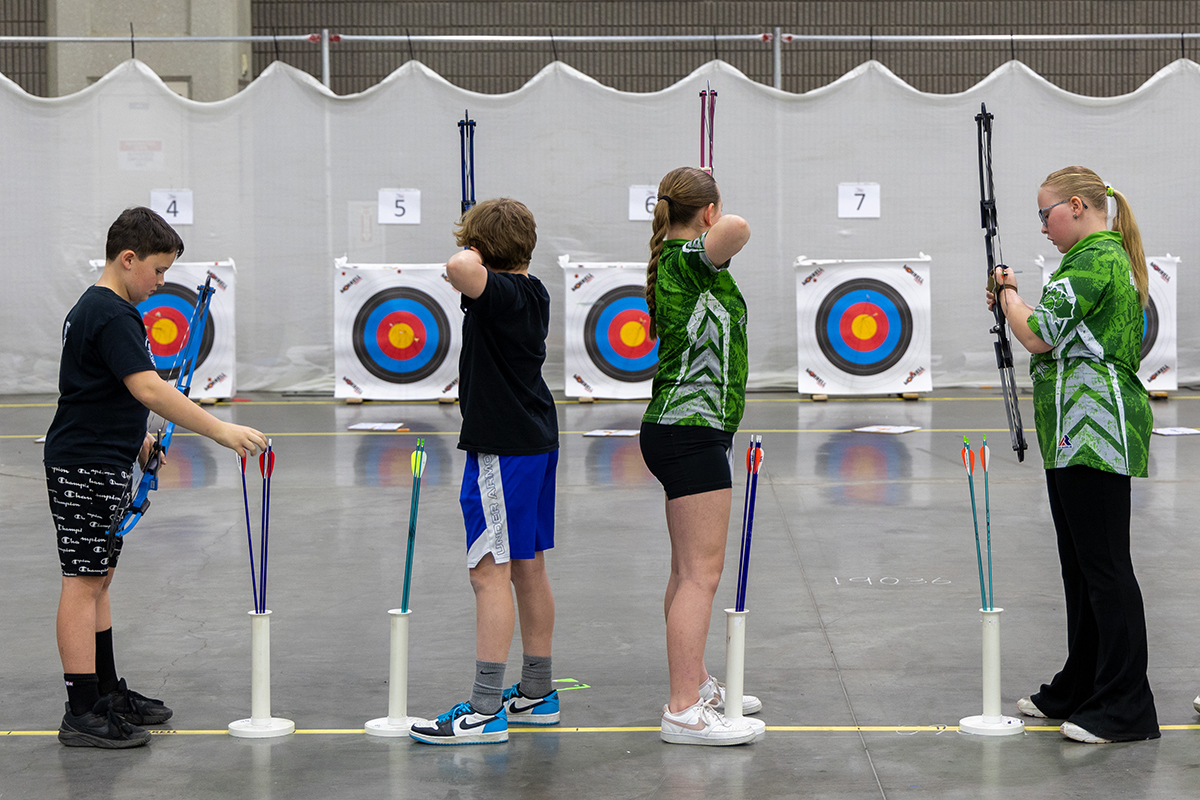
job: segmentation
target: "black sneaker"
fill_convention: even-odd
[[[60,742],[67,747],[93,747],[107,749],[122,749],[138,747],[149,744],[151,736],[149,732],[125,722],[112,709],[109,696],[99,700],[91,711],[78,716],[71,713],[70,704],[66,704],[65,712],[58,735]]]
[[[174,712],[159,700],[147,697],[135,691],[128,689],[125,679],[121,678],[116,689],[108,695],[113,712],[126,722],[136,726],[159,724],[171,718]]]

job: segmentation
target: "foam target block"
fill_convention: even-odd
[[[198,299],[198,290],[211,275],[210,285],[214,292],[206,317],[189,396],[194,399],[226,399],[234,396],[236,385],[235,288],[236,267],[232,260],[218,262],[177,262],[166,272],[164,285],[137,306],[146,328],[157,371],[163,379],[173,382],[178,378],[181,367],[181,354],[191,338],[190,321]]]
[[[929,256],[908,260],[848,261],[818,261],[801,259],[796,262],[796,292],[799,392],[805,394],[882,394],[932,391]]]
[[[650,398],[653,378],[658,369],[658,340],[649,336],[649,314],[644,294],[646,265],[642,263],[571,263],[566,255],[558,259],[564,271],[565,289],[564,390],[567,397],[586,397],[628,399]]]
[[[458,396],[458,358],[461,347],[462,313],[459,306],[459,295],[452,289],[442,264],[358,264],[338,263],[334,273],[335,398],[411,400],[453,398]]]
[[[1141,363],[1138,374],[1144,386],[1150,391],[1173,391],[1178,389],[1177,330],[1177,282],[1180,258],[1169,255],[1158,257],[1147,257],[1149,303],[1143,310],[1143,333],[1140,353]],[[1043,290],[1062,261],[1060,257],[1046,259],[1039,256],[1036,262],[1041,267]]]

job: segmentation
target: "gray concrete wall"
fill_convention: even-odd
[[[250,0],[106,0],[47,0],[47,33],[60,36],[129,36],[131,21],[137,36],[233,36],[250,34]],[[200,101],[220,100],[235,94],[250,77],[251,46],[237,43],[137,43],[134,54],[180,93]],[[117,45],[76,44],[52,44],[47,47],[47,83],[50,96],[59,96],[78,91],[132,55],[129,43]]]

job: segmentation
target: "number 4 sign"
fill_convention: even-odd
[[[193,191],[184,189],[151,190],[149,207],[173,226],[193,224]]]
[[[880,187],[879,183],[839,183],[838,188],[838,218],[881,218]]]
[[[416,225],[421,223],[421,194],[419,190],[411,189],[379,189],[378,194],[378,216],[377,221],[379,225],[398,224],[405,224]]]

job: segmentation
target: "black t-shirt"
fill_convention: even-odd
[[[459,361],[460,405],[463,421],[458,449],[500,455],[533,455],[552,451],[558,448],[558,425],[553,398],[540,372],[546,356],[545,341],[548,333],[550,297],[540,280],[531,276],[489,271],[484,292],[474,301],[464,295],[460,304],[464,312],[462,348]]]
[[[46,438],[44,461],[47,466],[68,466],[82,464],[106,464],[129,467],[136,459],[145,436],[148,411],[128,390],[122,379],[133,373],[155,369],[145,327],[136,307],[107,288],[92,285],[82,296],[66,317],[63,329],[58,408]]]

